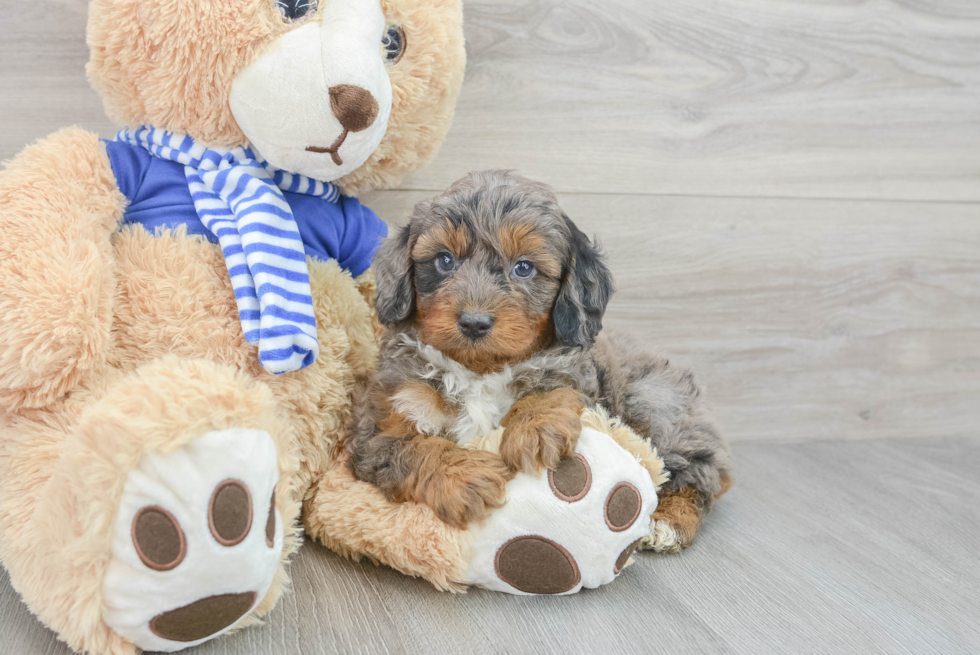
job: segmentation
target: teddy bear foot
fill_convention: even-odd
[[[635,456],[623,449],[611,436],[590,428],[584,428],[574,455],[562,460],[556,468],[545,475],[518,474],[508,485],[506,506],[493,512],[486,522],[469,530],[469,564],[462,581],[493,590],[516,594],[572,594],[583,588],[596,588],[613,581],[631,561],[631,556],[650,531],[651,517],[658,505],[657,486]]]
[[[228,631],[263,600],[279,567],[283,546],[283,523],[273,501],[278,476],[276,446],[268,433],[252,429],[232,429],[208,433],[168,454],[148,454],[128,476],[115,520],[111,562],[103,583],[103,619],[110,628],[144,650],[173,651],[195,645]]]

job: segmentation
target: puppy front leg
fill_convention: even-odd
[[[447,439],[427,436],[401,437],[375,435],[361,442],[360,447],[352,451],[352,463],[356,477],[374,484],[390,499],[397,502],[413,501],[429,506],[442,521],[454,527],[465,529],[469,523],[484,520],[487,510],[503,506],[506,485],[511,474],[498,455],[484,451],[463,449]]]
[[[555,468],[562,457],[571,455],[574,451],[581,432],[581,417],[583,406],[579,392],[570,388],[561,388],[547,392],[530,394],[516,401],[500,424],[505,428],[500,448],[501,457],[511,470],[530,472]]]
[[[408,442],[405,456],[409,464],[408,473],[400,488],[402,498],[425,504],[432,508],[440,519],[452,526],[465,529],[469,523],[483,521],[487,510],[503,506],[507,481],[513,476],[498,455],[486,451],[465,449],[446,439],[435,437],[418,437]]]

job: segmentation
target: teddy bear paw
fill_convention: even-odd
[[[168,454],[148,454],[128,476],[114,523],[112,557],[103,585],[103,618],[109,627],[144,650],[173,651],[195,645],[225,632],[256,607],[269,589],[278,568],[283,547],[283,519],[275,507],[274,492],[278,477],[276,446],[268,433],[257,430],[235,429],[208,433]]]
[[[469,564],[463,582],[503,592],[518,594],[568,594],[609,583],[629,564],[631,556],[650,531],[650,518],[657,507],[656,488],[647,470],[608,435],[586,427],[582,432],[574,455],[563,459],[556,468],[543,475],[518,474],[508,485],[506,505],[491,514],[483,524],[469,529]]]

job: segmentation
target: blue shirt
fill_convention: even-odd
[[[129,202],[123,217],[123,224],[139,224],[152,233],[162,229],[175,229],[182,224],[189,235],[201,235],[213,243],[218,243],[218,238],[205,227],[198,216],[189,191],[183,165],[153,156],[144,149],[122,142],[104,141],[117,185]],[[337,204],[312,196],[283,191],[283,195],[290,206],[308,256],[322,260],[334,259],[355,277],[367,270],[376,251],[387,234],[387,226],[372,210],[361,205],[356,198],[341,196]]]

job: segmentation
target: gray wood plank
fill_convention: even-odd
[[[732,199],[581,194],[561,194],[562,206],[583,230],[600,236],[619,288],[608,311],[606,323],[643,335],[650,347],[693,369],[732,440],[779,440],[972,435],[980,420],[980,208],[975,204],[762,199]],[[416,201],[431,194],[424,192],[379,192],[364,200],[388,221],[403,224]]]
[[[85,28],[88,3],[71,0],[44,0],[28,3],[0,0],[0,11],[4,17],[0,24],[0,160],[10,159],[26,145],[64,127],[76,125],[95,131],[106,137],[114,136],[116,128],[105,115],[101,100],[89,85],[85,75],[85,65],[89,57],[85,39]]]
[[[439,158],[405,183],[406,189],[441,189],[469,169],[516,166],[569,192],[956,200],[980,200],[980,4],[967,0],[883,0],[879,2],[744,0],[484,0],[465,3],[469,67],[454,127]],[[64,126],[76,123],[110,136],[115,132],[85,80],[84,3],[68,0],[31,3],[2,0],[3,22],[0,37],[0,159],[9,158],[27,143]]]
[[[980,536],[980,436],[955,438],[736,444],[738,482],[709,520],[696,546],[677,556],[642,555],[613,585],[571,597],[514,597],[476,590],[463,595],[440,594],[421,581],[406,578],[387,568],[347,562],[313,543],[306,544],[292,565],[293,589],[263,624],[201,646],[194,653],[512,653],[529,652],[574,654],[604,652],[697,653],[973,653],[979,651],[980,569],[975,545]],[[0,577],[0,653],[67,653],[20,605],[4,572]]]
[[[417,188],[442,188],[464,170],[486,167],[518,167],[567,191],[709,195],[977,200],[980,196],[980,112],[980,5],[964,0],[845,2],[838,1],[714,0],[489,0],[466,3],[467,37],[472,58],[454,129],[440,159],[409,182]]]

